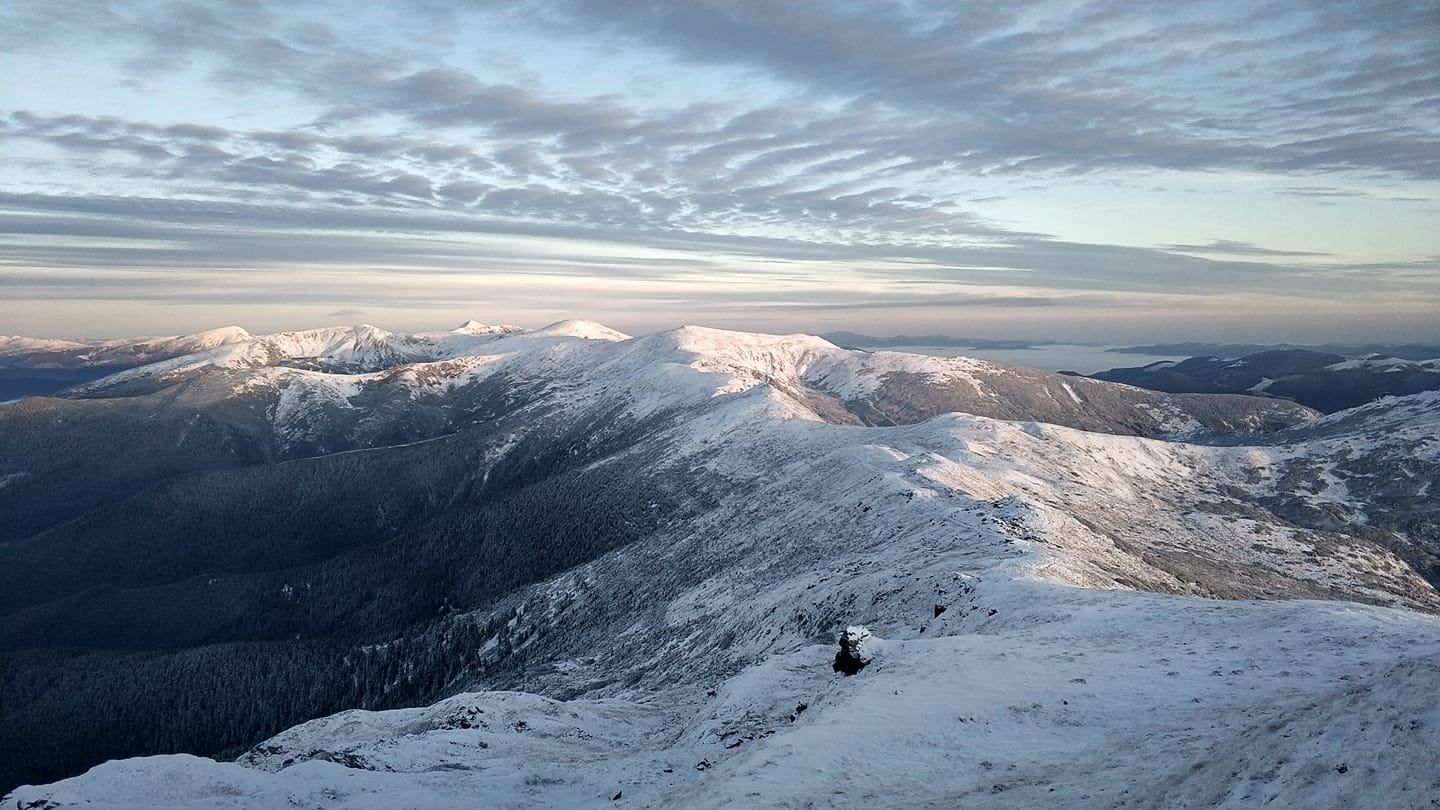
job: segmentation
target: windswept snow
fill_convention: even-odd
[[[981,584],[976,598],[997,616],[970,629],[886,642],[885,653],[852,678],[830,672],[831,646],[813,645],[770,657],[721,682],[616,698],[558,701],[514,692],[463,694],[424,709],[344,713],[286,731],[233,764],[174,755],[107,763],[74,780],[15,792],[13,807],[48,799],[46,807],[155,808],[313,807],[344,808],[596,807],[912,806],[1009,808],[1156,807],[1427,807],[1440,786],[1435,757],[1440,711],[1432,697],[1440,670],[1440,622],[1404,612],[1318,602],[1232,603],[1128,593],[1106,593],[1014,581]]]
[[[368,352],[398,352],[406,361],[350,374],[265,363],[233,372],[275,390],[274,420],[299,441],[322,442],[321,421],[362,411],[365,398],[402,390],[410,407],[454,399],[494,383],[512,409],[494,452],[512,453],[522,432],[591,416],[648,427],[624,452],[647,453],[657,480],[683,481],[704,509],[641,540],[505,598],[510,637],[526,668],[425,708],[343,713],[289,729],[228,764],[181,755],[106,763],[77,778],[13,793],[13,806],[422,808],[495,807],[878,807],[1426,807],[1440,791],[1440,619],[1440,594],[1395,554],[1350,532],[1370,511],[1355,463],[1403,448],[1436,458],[1440,392],[1378,403],[1243,443],[1188,443],[955,413],[888,427],[861,426],[834,402],[892,408],[957,387],[975,402],[1000,403],[1017,390],[1067,414],[1121,406],[1169,431],[1203,435],[1201,421],[1164,396],[1090,380],[1055,378],[979,361],[844,350],[813,336],[754,335],[693,327],[633,338],[577,321],[542,330],[416,338],[359,332],[290,333],[222,347],[198,361],[215,367],[277,347],[354,359]],[[1267,502],[1315,469],[1315,483],[1295,498],[1342,515],[1320,528],[1284,519]],[[849,678],[832,671],[839,632],[865,626],[882,653]]]

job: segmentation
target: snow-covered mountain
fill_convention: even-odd
[[[79,341],[0,336],[0,365],[35,368],[120,367],[139,365],[198,352],[224,345],[250,340],[252,336],[241,327],[228,326],[183,336]]]
[[[0,336],[0,403],[30,396],[47,395],[124,369],[197,352],[226,344],[248,340],[252,337],[240,327],[224,327],[190,335],[132,339],[79,341]]]
[[[786,806],[1425,806],[1440,788],[1440,714],[1429,697],[1440,683],[1440,599],[1426,564],[1440,550],[1431,487],[1440,476],[1440,395],[1420,394],[1325,417],[1278,400],[1165,394],[970,360],[843,350],[815,337],[742,334],[692,327],[633,338],[581,321],[529,332],[478,327],[403,337],[363,328],[255,337],[115,375],[63,397],[0,406],[0,508],[29,528],[0,547],[0,649],[33,650],[39,638],[79,638],[95,617],[137,610],[191,647],[323,633],[352,640],[316,679],[380,684],[375,706],[450,694],[429,707],[336,714],[294,726],[227,763],[181,754],[110,762],[54,785],[16,789],[13,807],[155,807]],[[835,638],[850,625],[870,628],[869,663],[852,677],[834,671]],[[154,648],[133,625],[80,644]],[[434,597],[428,616],[376,628],[409,609],[418,592]],[[143,420],[154,445],[109,446]],[[77,491],[72,471],[88,465],[105,482]],[[73,731],[17,712],[16,728]],[[95,433],[74,442],[90,461],[74,461],[59,438]],[[145,449],[145,469],[110,469]],[[534,553],[557,558],[511,576]],[[68,491],[67,509],[45,504],[55,490]]]
[[[1291,426],[1316,415],[1303,407],[1251,397],[1201,397],[1169,395],[970,359],[842,349],[809,335],[776,336],[687,327],[635,338],[589,321],[565,321],[532,331],[471,323],[449,333],[392,334],[371,326],[321,329],[256,337],[125,371],[78,388],[77,394],[89,397],[128,396],[175,387],[182,380],[215,396],[233,397],[238,390],[271,392],[280,399],[316,400],[316,409],[279,407],[279,417],[314,418],[322,401],[344,406],[358,398],[408,399],[443,408],[465,399],[464,391],[494,376],[511,388],[548,394],[558,379],[570,394],[566,407],[586,408],[597,398],[649,410],[693,404],[760,385],[771,385],[826,421],[879,425],[911,423],[956,410],[999,418],[1023,418],[1110,432],[1155,435],[1202,431],[1243,432]]]

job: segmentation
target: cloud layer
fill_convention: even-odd
[[[1440,177],[1440,7],[1433,4],[1049,2],[978,4],[702,2],[514,2],[460,12],[438,3],[385,4],[365,10],[338,4],[116,2],[82,9],[19,0],[4,7],[9,88],[0,90],[0,129],[12,165],[0,187],[0,285],[8,292],[0,317],[18,318],[13,301],[43,301],[63,319],[64,302],[127,301],[245,309],[313,301],[318,313],[484,303],[495,320],[537,308],[515,292],[527,282],[544,286],[558,312],[602,300],[635,321],[747,319],[747,325],[810,329],[822,309],[826,326],[947,321],[984,307],[1030,323],[1026,335],[1062,327],[1100,336],[1109,324],[1152,325],[1155,307],[1183,308],[1192,332],[1251,313],[1257,335],[1289,311],[1293,330],[1317,329],[1340,312],[1380,325],[1440,303],[1440,214],[1432,192]],[[46,94],[44,78],[57,75],[75,92]],[[333,290],[337,272],[351,272],[366,283]]]

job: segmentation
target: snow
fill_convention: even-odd
[[[0,336],[0,357],[37,352],[59,351],[85,348],[88,344],[81,342],[67,340],[34,338],[18,336]]]
[[[1152,416],[1160,426],[1161,431],[1167,434],[1179,437],[1197,433],[1203,430],[1203,425],[1195,418],[1167,407],[1142,403],[1138,407]]]
[[[503,370],[524,386],[545,386],[545,419],[623,406],[632,418],[683,407],[685,418],[645,439],[660,476],[704,486],[713,503],[694,518],[511,596],[517,638],[534,638],[574,616],[613,616],[565,628],[577,646],[538,666],[527,690],[465,693],[424,708],[334,714],[283,732],[232,764],[173,755],[107,763],[69,781],[17,790],[12,799],[91,807],[582,807],[928,806],[1001,807],[1425,807],[1440,790],[1440,619],[1440,594],[1381,548],[1285,523],[1254,507],[1290,464],[1313,464],[1322,486],[1302,497],[1362,509],[1336,458],[1395,446],[1422,458],[1440,457],[1440,392],[1389,400],[1321,419],[1264,444],[1213,447],[950,414],[893,429],[827,424],[793,392],[809,387],[861,398],[895,372],[977,387],[1003,368],[972,360],[847,351],[812,336],[755,335],[692,327],[635,338],[573,320],[535,331],[401,336],[341,329],[267,336],[205,353],[201,363],[251,362],[272,349],[350,358],[384,350],[409,359],[381,370],[347,373],[267,366],[246,373],[278,391],[273,420],[301,442],[321,416],[379,385],[444,396]],[[872,662],[852,677],[831,670],[840,631],[865,629]],[[1154,414],[1178,432],[1199,427],[1156,404]],[[495,435],[496,458],[519,444],[516,435]],[[560,702],[537,692],[582,694]]]
[[[182,352],[189,353],[247,340],[253,337],[244,329],[237,326],[227,326],[178,337],[158,338],[131,343],[109,344],[135,347],[141,354],[170,354]]]
[[[324,328],[246,337],[206,346],[177,357],[123,371],[83,387],[91,392],[120,383],[150,377],[164,378],[210,367],[245,369],[261,368],[295,360],[319,360],[339,371],[373,371],[402,365],[493,354],[495,345],[524,338],[537,345],[549,339],[581,339],[601,341],[622,341],[629,336],[588,321],[565,321],[529,332],[513,326],[492,326],[470,321],[453,331],[397,334],[369,325]]]
[[[289,446],[318,437],[324,425],[325,407],[351,409],[350,399],[359,391],[359,381],[342,376],[284,368],[273,375],[278,380],[283,380],[284,384],[278,386],[279,396],[269,415],[283,446]]]
[[[1420,440],[1434,436],[1433,429],[1440,424],[1440,389],[1402,397],[1385,397],[1351,409],[1330,414],[1305,426],[1306,433],[1323,435],[1328,429],[1361,419],[1372,428],[1372,432],[1393,441],[1396,437],[1393,431],[1402,431],[1407,439]]]
[[[451,331],[456,334],[477,335],[511,334],[525,331],[522,327],[511,325],[489,325],[472,319]]]
[[[810,420],[904,422],[948,408],[982,407],[997,415],[1025,409],[1010,397],[1045,395],[1067,418],[1147,433],[1194,434],[1203,425],[1165,395],[1100,382],[1048,379],[1042,374],[968,358],[847,350],[810,335],[763,335],[691,326],[633,338],[590,321],[570,320],[527,332],[472,322],[452,331],[394,334],[369,326],[329,328],[260,336],[121,372],[77,389],[91,396],[148,378],[164,385],[223,369],[246,371],[279,367],[299,367],[352,377],[366,389],[404,386],[397,394],[446,410],[453,394],[503,371],[514,386],[546,392],[546,409],[582,414],[607,403],[632,419],[651,416],[768,386],[783,392],[790,400],[781,406],[793,415]],[[1091,395],[1122,391],[1129,414],[1106,413],[1104,402],[1116,399]],[[254,390],[253,380],[237,375],[234,390]],[[1300,409],[1281,418],[1303,418]]]
[[[78,341],[40,339],[17,337],[0,337],[0,357],[11,361],[20,360],[42,367],[81,367],[93,365],[121,365],[153,362],[247,340],[252,336],[239,326],[228,326],[180,336]],[[26,357],[31,355],[41,355],[38,359]]]
[[[256,368],[292,360],[312,358],[364,370],[458,359],[529,353],[575,341],[617,345],[615,351],[576,353],[560,348],[550,354],[555,364],[573,364],[581,371],[595,366],[628,366],[667,401],[675,389],[697,383],[703,386],[707,397],[735,393],[760,384],[777,383],[800,389],[815,385],[842,399],[858,399],[874,392],[890,373],[918,374],[938,382],[965,381],[979,391],[986,390],[973,376],[977,370],[999,371],[990,364],[966,358],[941,358],[892,352],[862,352],[843,350],[817,337],[805,335],[761,335],[689,326],[636,339],[590,321],[568,320],[527,332],[471,322],[452,332],[397,335],[369,326],[328,328],[261,336],[116,374],[87,386],[90,391],[138,378],[179,374],[207,367]],[[674,377],[681,366],[703,376],[686,375],[688,384]],[[715,386],[710,383],[719,374],[729,381]],[[617,372],[606,384],[621,378]]]
[[[1186,806],[1425,807],[1440,786],[1434,757],[1440,707],[1431,699],[1440,668],[1440,623],[1411,613],[1322,602],[1232,603],[1121,592],[1102,593],[1015,580],[983,587],[985,604],[999,606],[1003,619],[975,632],[888,642],[884,655],[853,677],[830,673],[831,647],[815,645],[772,657],[717,685],[713,698],[696,689],[624,699],[558,701],[517,693],[465,694],[424,709],[344,713],[286,731],[237,765],[181,755],[107,763],[48,789],[21,788],[15,804],[46,797],[58,806],[418,808],[505,807],[606,807],[621,801],[639,807],[829,806],[1122,807]]]
[[[1372,370],[1379,369],[1393,370],[1398,367],[1404,367],[1418,365],[1414,362],[1394,357],[1388,357],[1377,354],[1367,354],[1329,365],[1324,368],[1329,370],[1368,369]]]
[[[539,336],[558,336],[575,337],[590,340],[617,341],[627,340],[630,336],[593,321],[579,320],[563,320],[535,330],[532,334]]]

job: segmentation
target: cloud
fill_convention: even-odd
[[[1259,7],[1230,3],[1101,2],[1082,5],[1021,1],[990,9],[969,5],[902,5],[886,2],[799,5],[780,15],[764,1],[671,3],[660,0],[603,0],[583,3],[555,0],[533,15],[538,23],[571,32],[595,31],[665,49],[677,60],[764,70],[818,95],[876,101],[902,111],[911,128],[909,153],[923,159],[923,145],[942,143],[961,161],[986,170],[1055,169],[1084,172],[1106,167],[1275,169],[1283,171],[1364,168],[1431,180],[1440,176],[1437,122],[1418,119],[1413,110],[1433,107],[1440,78],[1437,7],[1398,0],[1360,6],[1282,2]]]
[[[1407,256],[1339,256],[1267,247],[1253,232],[1212,239],[1212,226],[1197,222],[1154,249],[1090,243],[1083,227],[1023,210],[1046,189],[1090,189],[1098,202],[1117,187],[1176,188],[1237,180],[1288,217],[1328,204],[1414,205],[1433,201],[1416,187],[1440,179],[1440,48],[1434,4],[1379,0],[1375,4],[1202,2],[1017,0],[1006,4],[922,4],[874,0],[776,5],[758,0],[535,0],[464,7],[435,3],[357,8],[336,3],[118,2],[83,11],[18,0],[1,9],[15,60],[66,58],[78,84],[101,75],[94,94],[43,95],[0,91],[0,133],[21,157],[4,181],[1,261],[37,280],[50,271],[226,268],[381,266],[387,273],[524,272],[538,276],[704,283],[717,268],[737,276],[886,285],[873,299],[895,308],[947,304],[959,308],[1098,306],[1127,295],[1433,295],[1436,281]],[[1025,294],[919,293],[919,284],[1002,284]],[[787,299],[754,298],[729,290],[735,305]],[[135,119],[103,113],[133,107]]]
[[[1173,244],[1161,245],[1163,249],[1178,252],[1242,256],[1309,257],[1318,257],[1331,256],[1332,254],[1320,252],[1272,249],[1258,246],[1248,242],[1217,239],[1205,244],[1198,245],[1190,244]]]
[[[1007,284],[1013,287],[1092,293],[1216,294],[1235,291],[1323,297],[1362,290],[1369,295],[1402,288],[1417,294],[1436,293],[1440,276],[1416,277],[1416,270],[1430,265],[1410,262],[1299,264],[1210,259],[1164,250],[1080,243],[1016,233],[999,243],[972,245],[832,242],[657,228],[647,221],[618,218],[613,226],[537,221],[505,214],[565,205],[564,199],[529,199],[514,189],[497,199],[495,217],[424,209],[325,208],[126,197],[79,197],[0,193],[0,233],[58,237],[5,245],[0,252],[11,265],[38,267],[219,267],[246,268],[359,265],[482,273],[484,268],[550,275],[686,280],[697,267],[718,267],[739,262],[779,278],[786,262],[806,268],[800,273],[822,283],[815,265],[875,283]]]
[[[1275,193],[1287,196],[1306,198],[1326,199],[1343,198],[1363,198],[1371,196],[1366,193],[1358,190],[1329,187],[1319,187],[1311,186],[1305,187],[1298,186],[1294,187],[1284,187],[1276,189]]]

